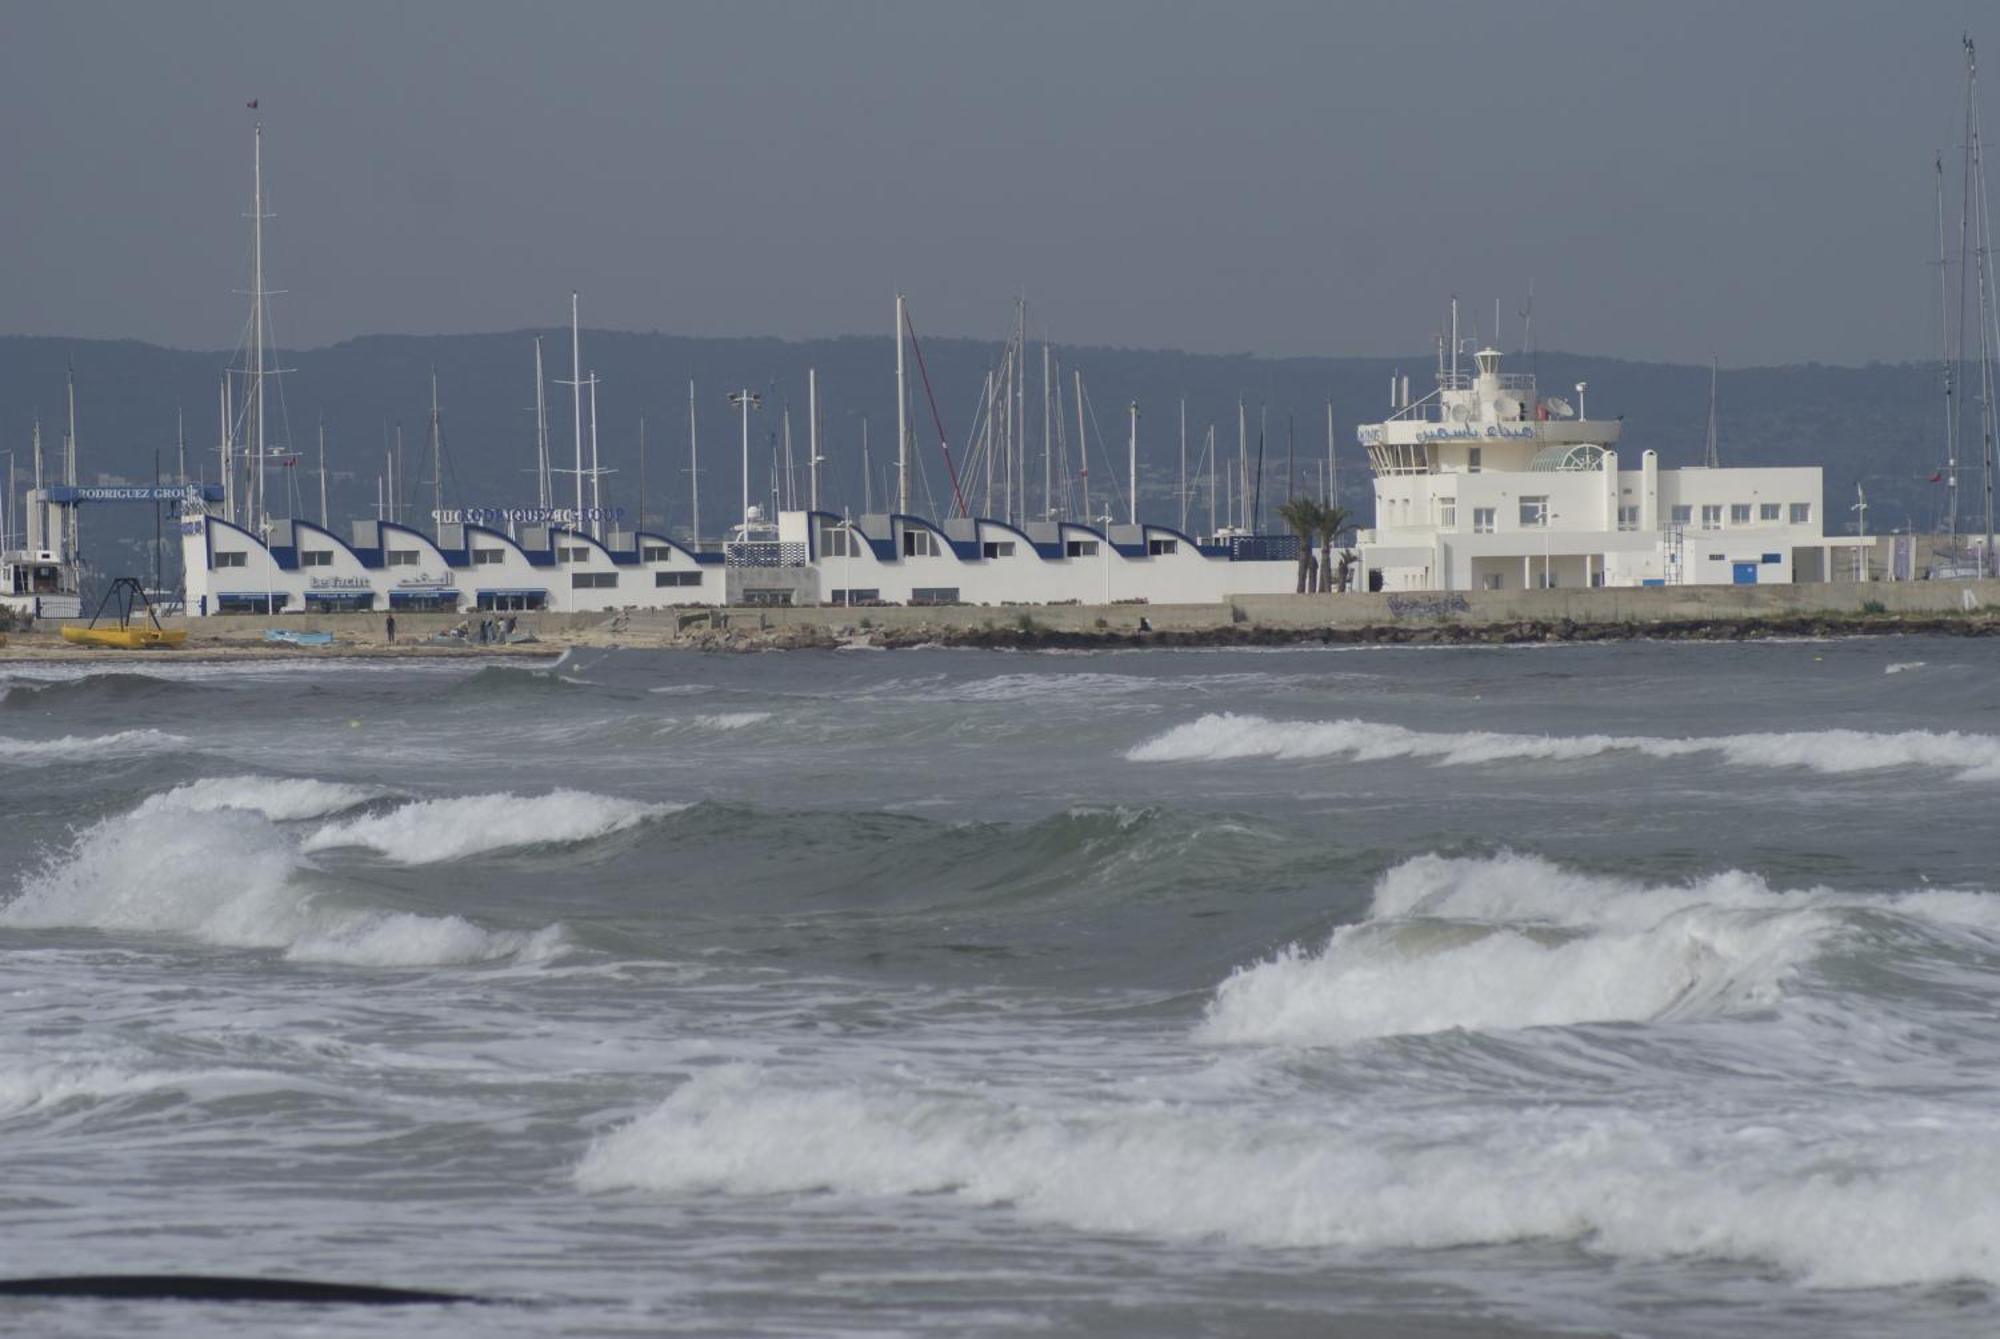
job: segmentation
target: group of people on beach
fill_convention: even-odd
[[[477,624],[463,623],[449,630],[444,636],[468,639],[479,644],[490,644],[510,641],[516,633],[518,624],[515,615],[503,617],[482,617]],[[392,612],[385,617],[385,629],[387,644],[394,645],[396,641],[396,619]]]

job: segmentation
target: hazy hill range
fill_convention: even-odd
[[[645,419],[647,525],[682,534],[689,528],[688,380],[696,381],[703,534],[712,537],[736,518],[740,502],[740,428],[727,394],[746,384],[765,397],[751,421],[753,501],[769,505],[775,441],[790,403],[800,492],[804,492],[806,369],[819,368],[825,430],[822,505],[862,511],[861,419],[869,420],[874,504],[884,510],[894,481],[894,362],[889,338],[852,336],[810,341],[585,331],[584,365],[598,374],[598,433],[606,502],[638,514],[640,418]],[[317,516],[316,425],[325,420],[332,520],[373,514],[385,451],[403,425],[407,515],[430,509],[426,443],[430,370],[438,373],[446,454],[445,505],[518,505],[534,503],[533,331],[497,335],[375,336],[281,354],[283,413],[274,395],[268,435],[304,453],[296,473],[303,515]],[[1142,511],[1155,520],[1178,517],[1178,402],[1187,398],[1191,472],[1211,421],[1228,460],[1235,455],[1237,398],[1247,402],[1253,456],[1261,407],[1266,428],[1262,498],[1267,517],[1285,494],[1290,419],[1301,487],[1316,487],[1326,451],[1326,401],[1333,400],[1341,497],[1366,522],[1372,510],[1366,463],[1354,442],[1355,424],[1383,418],[1393,369],[1408,372],[1417,395],[1429,387],[1434,357],[1280,359],[1117,348],[1058,347],[1064,383],[1080,369],[1095,417],[1090,440],[1093,511],[1125,472],[1126,403],[1139,401]],[[1718,397],[1723,464],[1823,465],[1829,530],[1851,530],[1856,481],[1867,489],[1870,531],[1936,526],[1943,490],[1929,479],[1942,465],[1942,405],[1935,365],[1805,366],[1724,370]],[[0,452],[13,452],[25,488],[32,421],[40,415],[51,469],[60,450],[66,366],[77,372],[81,472],[86,482],[145,479],[175,469],[177,409],[185,412],[190,475],[217,477],[218,377],[231,355],[118,341],[0,337]],[[1545,353],[1509,357],[1506,370],[1535,370],[1545,397],[1587,380],[1591,416],[1625,418],[1625,459],[1652,447],[1666,466],[1700,462],[1707,414],[1708,368]],[[928,339],[923,353],[954,454],[962,463],[986,371],[999,360],[992,341]],[[153,523],[149,508],[105,505],[85,515],[86,552],[102,570],[151,568],[150,545]],[[544,330],[552,449],[559,467],[575,460],[570,396],[568,331]],[[912,360],[918,511],[948,511],[950,491],[921,383]],[[1030,355],[1031,493],[1040,497],[1040,349]],[[1970,528],[1981,514],[1976,440],[1967,443],[1962,515]],[[1190,526],[1207,526],[1206,480],[1188,503]],[[1073,470],[1075,410],[1065,398]],[[573,483],[558,480],[559,502],[572,497]]]

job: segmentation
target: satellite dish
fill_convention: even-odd
[[[1562,418],[1574,417],[1575,411],[1568,401],[1559,396],[1552,396],[1544,401],[1544,407],[1553,417]]]
[[[1522,405],[1520,401],[1505,397],[1498,397],[1494,402],[1495,415],[1501,420],[1506,421],[1518,419],[1521,415]]]
[[[1463,403],[1452,406],[1450,413],[1453,420],[1461,423],[1470,421],[1473,415],[1471,407]]]

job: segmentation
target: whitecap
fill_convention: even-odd
[[[420,865],[521,848],[584,843],[622,831],[687,806],[654,804],[566,789],[539,795],[498,793],[405,802],[386,811],[328,823],[304,839],[303,849],[312,853],[344,847],[363,847],[399,863]]]

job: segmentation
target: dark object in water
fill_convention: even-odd
[[[0,1296],[32,1296],[210,1302],[264,1302],[390,1306],[428,1304],[481,1303],[490,1299],[461,1294],[297,1279],[224,1276],[135,1274],[60,1276],[0,1280]]]

